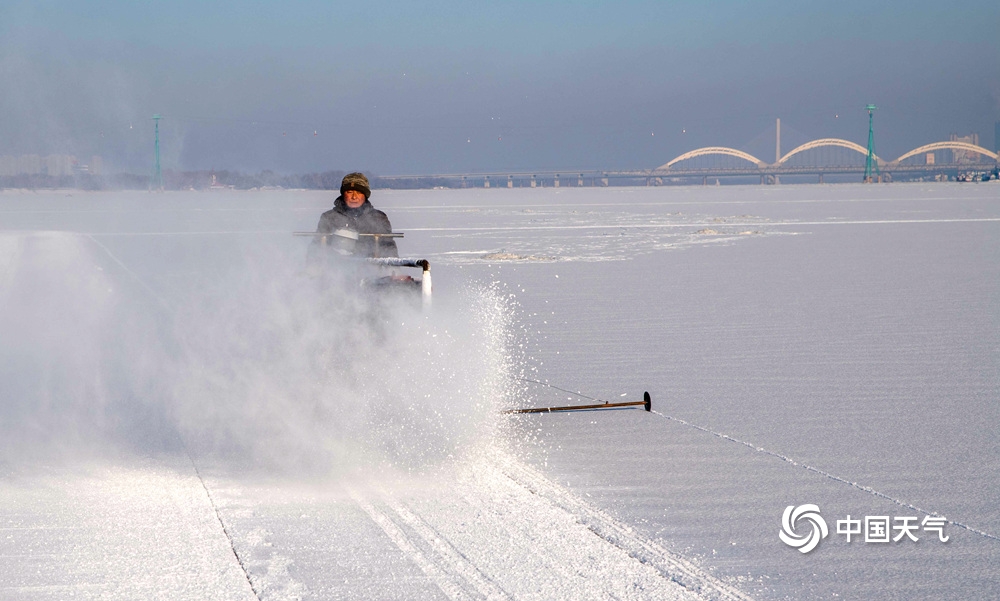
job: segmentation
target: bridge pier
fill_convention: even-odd
[[[507,186],[508,189],[513,188],[513,177],[510,175],[508,175]]]
[[[530,183],[530,187],[532,188],[536,188],[537,184],[535,175],[532,175],[531,178]]]
[[[554,186],[555,188],[559,188],[560,186],[559,174],[555,174],[554,181]]]
[[[490,187],[490,183],[489,176],[485,176],[484,181],[484,188],[489,189]]]

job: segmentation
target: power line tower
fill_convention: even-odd
[[[864,108],[868,111],[869,119],[869,128],[866,163],[863,181],[865,183],[871,183],[874,181],[881,181],[881,175],[876,156],[874,146],[873,121],[873,112],[878,108],[873,104],[869,104]]]
[[[163,118],[158,114],[154,114],[152,118],[154,121],[155,136],[154,149],[154,164],[153,171],[150,183],[150,191],[156,190],[161,191],[164,189],[161,170],[159,136],[159,120]]]

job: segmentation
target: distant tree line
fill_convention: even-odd
[[[346,171],[336,170],[303,174],[280,174],[267,170],[252,174],[229,170],[185,171],[165,170],[162,175],[165,190],[208,190],[214,187],[242,190],[263,189],[287,189],[338,190]],[[151,176],[126,173],[102,175],[80,174],[70,176],[51,176],[42,174],[9,176],[0,176],[0,189],[61,189],[104,190],[149,190]],[[432,178],[418,178],[383,180],[377,174],[367,173],[373,188],[382,189],[420,189],[438,187],[455,187],[455,181]]]

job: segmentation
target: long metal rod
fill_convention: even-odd
[[[566,411],[583,410],[589,410],[642,405],[647,412],[651,411],[651,398],[648,392],[644,392],[644,401],[637,401],[614,403],[606,403],[589,405],[569,406],[542,408],[515,409],[503,411],[504,414],[514,414],[537,413]]]

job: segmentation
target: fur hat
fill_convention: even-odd
[[[353,190],[362,192],[367,200],[370,197],[371,193],[369,182],[365,175],[359,172],[348,173],[343,179],[340,189],[341,195],[348,190]]]

